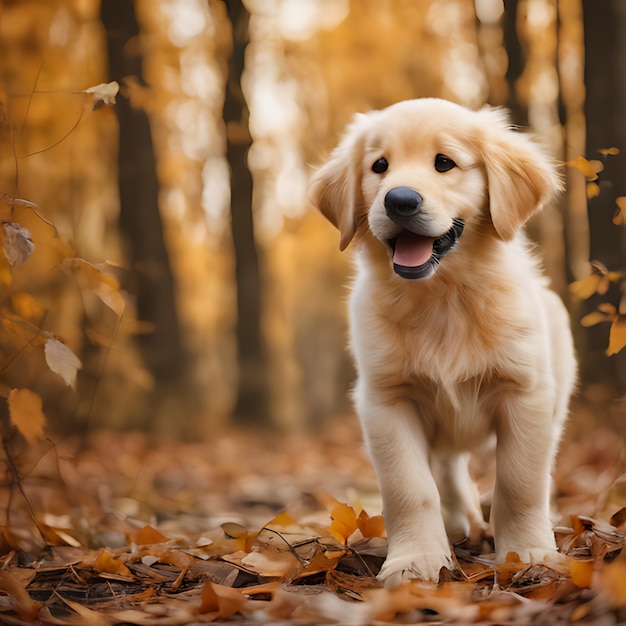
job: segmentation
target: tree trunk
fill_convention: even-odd
[[[223,116],[226,127],[226,154],[230,170],[232,235],[236,265],[237,315],[236,335],[238,348],[239,385],[234,420],[239,423],[256,424],[269,423],[268,408],[268,376],[266,355],[261,326],[261,283],[258,251],[255,243],[252,204],[252,177],[247,162],[247,156],[251,143],[248,121],[249,113],[241,83],[245,62],[245,52],[248,42],[249,14],[240,0],[227,0],[226,5],[232,28],[232,52],[228,62],[228,74],[223,111]]]
[[[118,169],[120,205],[119,224],[123,242],[129,258],[131,289],[136,295],[138,319],[154,324],[154,332],[139,336],[138,340],[144,361],[154,377],[157,391],[168,389],[183,377],[186,364],[186,355],[183,348],[176,306],[175,287],[158,206],[158,185],[154,153],[149,121],[145,111],[132,108],[128,99],[120,95],[115,108],[119,123]],[[107,31],[110,78],[120,82],[124,76],[133,75],[142,81],[141,57],[129,51],[136,48],[131,41],[138,38],[139,32],[133,0],[102,1],[101,19]]]
[[[619,146],[622,154],[605,158],[605,169],[600,175],[601,194],[590,200],[588,204],[591,258],[600,261],[611,270],[626,269],[626,253],[623,229],[612,224],[612,217],[616,211],[615,198],[626,193],[626,86],[626,3],[622,0],[583,0],[585,43],[585,74],[586,96],[585,112],[587,131],[586,150],[588,159],[602,158],[596,150],[613,146]],[[607,344],[607,327],[603,324],[589,329],[589,349],[583,372],[584,379],[590,382],[609,382],[626,391],[626,350],[609,359],[603,354]],[[592,299],[591,304],[593,308],[600,302],[610,300],[616,307],[620,297],[619,290],[616,286],[606,295]]]
[[[516,85],[524,70],[525,59],[523,50],[519,40],[517,28],[518,12],[518,0],[504,0],[505,9],[502,22],[504,46],[509,60],[505,77],[509,89],[507,106],[511,113],[513,123],[526,127],[528,123],[528,113],[526,103],[520,102]]]

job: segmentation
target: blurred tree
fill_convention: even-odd
[[[232,48],[228,63],[228,73],[223,111],[223,117],[226,129],[226,154],[230,169],[231,212],[232,234],[236,266],[237,318],[236,334],[238,350],[239,379],[234,421],[241,423],[260,423],[269,422],[268,407],[268,367],[261,327],[261,284],[258,249],[255,240],[252,207],[252,178],[247,159],[251,141],[249,129],[249,112],[242,86],[242,77],[244,73],[246,47],[249,41],[248,28],[250,15],[240,0],[226,0],[226,6],[232,29]]]
[[[175,285],[164,236],[158,201],[158,184],[150,125],[146,112],[132,107],[128,98],[120,95],[116,108],[119,125],[118,176],[120,204],[119,225],[130,263],[130,287],[136,296],[138,319],[152,323],[154,331],[140,336],[138,340],[146,365],[154,377],[156,390],[165,392],[184,379],[187,359],[183,346],[176,307]],[[119,0],[101,3],[101,19],[107,31],[110,78],[121,83],[124,77],[135,76],[142,83],[142,66],[138,36],[139,30],[133,0]]]
[[[626,248],[623,228],[617,228],[611,221],[616,209],[615,198],[626,193],[626,3],[622,0],[583,0],[585,44],[585,75],[586,95],[585,112],[587,129],[586,152],[589,159],[599,158],[598,149],[617,146],[621,149],[620,155],[606,158],[604,171],[600,174],[601,194],[589,201],[590,247],[590,257],[600,261],[613,270],[626,270]],[[586,381],[599,382],[611,382],[626,391],[626,350],[608,360],[604,354],[607,341],[605,325],[589,328],[589,348],[587,357],[584,361],[583,376]],[[619,293],[617,288],[607,296],[617,306],[619,299]],[[595,308],[599,300],[591,299],[591,308]]]
[[[525,61],[524,54],[518,35],[518,0],[504,0],[505,10],[503,16],[503,38],[508,60],[508,64],[505,78],[509,86],[507,107],[511,110],[512,122],[524,126],[528,125],[528,109],[519,97],[517,82],[523,74]]]

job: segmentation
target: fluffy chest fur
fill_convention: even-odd
[[[459,449],[476,447],[491,432],[502,401],[514,393],[524,393],[545,379],[550,359],[545,324],[541,314],[543,285],[536,280],[534,262],[516,263],[509,272],[502,272],[508,256],[506,248],[499,253],[498,276],[479,269],[471,276],[460,274],[454,266],[441,270],[432,280],[409,282],[389,276],[381,277],[367,270],[368,263],[357,260],[359,270],[351,297],[351,343],[360,379],[358,384],[383,397],[387,403],[407,398],[415,404],[428,439],[435,448]],[[545,354],[537,359],[537,346]],[[524,245],[515,243],[506,247],[517,248]]]

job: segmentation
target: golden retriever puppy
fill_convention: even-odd
[[[468,453],[493,434],[497,436],[495,485],[490,520],[498,560],[512,550],[529,563],[558,557],[549,517],[550,473],[577,372],[568,316],[559,298],[549,288],[521,230],[522,225],[558,192],[561,186],[554,164],[529,137],[511,129],[504,111],[492,109],[473,111],[438,98],[399,102],[383,110],[357,116],[327,162],[314,174],[311,199],[339,230],[341,250],[354,241],[357,272],[350,299],[351,345],[359,375],[353,395],[366,442],[378,475],[389,542],[388,555],[378,578],[391,587],[410,578],[437,580],[441,567],[453,567],[449,542],[480,532],[484,526],[476,488],[468,473]]]

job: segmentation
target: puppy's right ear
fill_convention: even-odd
[[[363,201],[361,187],[363,153],[367,128],[368,128],[367,115],[357,114],[348,128],[340,144],[334,149],[329,158],[313,175],[309,193],[310,200],[340,232],[340,250],[344,250],[352,240],[356,231],[358,214],[362,207]]]

